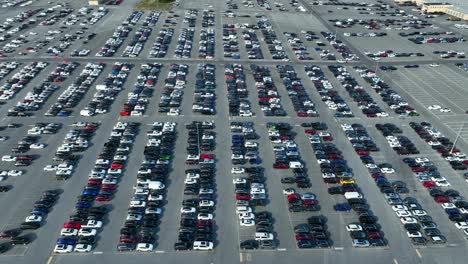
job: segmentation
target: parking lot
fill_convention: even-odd
[[[172,11],[136,11],[131,8],[138,1],[130,0],[114,5],[84,8],[82,3],[39,0],[29,4],[1,8],[0,17],[3,39],[0,46],[0,209],[0,263],[60,263],[153,261],[206,263],[283,262],[313,261],[334,263],[375,261],[376,256],[386,263],[462,263],[468,240],[468,157],[467,73],[454,64],[465,62],[466,42],[417,44],[399,33],[453,31],[457,34],[426,34],[423,38],[468,37],[442,17],[428,18],[409,7],[399,7],[385,0],[394,9],[369,0],[376,5],[362,6],[334,2],[270,0],[244,1],[178,1]],[[425,56],[371,56],[367,54],[390,49],[398,53],[421,53]],[[401,31],[397,22],[422,20]],[[386,19],[391,17],[403,21],[370,23],[370,19]],[[448,59],[433,51],[459,51]],[[363,32],[386,32],[381,36],[356,36]],[[366,22],[344,23],[352,18]]]

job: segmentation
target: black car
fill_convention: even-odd
[[[245,250],[252,250],[257,249],[259,248],[259,244],[258,241],[254,240],[245,240],[240,243],[240,249]]]
[[[131,243],[121,243],[117,245],[117,250],[120,251],[130,251],[135,249],[135,244]]]
[[[0,192],[8,192],[11,188],[12,190],[12,186],[10,185],[3,185],[5,186],[0,186]]]
[[[32,240],[32,238],[30,236],[26,235],[22,236],[20,236],[12,238],[10,242],[12,246],[13,245],[17,245],[20,244],[25,245],[29,244]]]
[[[8,243],[3,243],[1,244],[0,245],[0,254],[7,252],[11,247],[12,246]]]
[[[21,222],[20,228],[24,230],[27,229],[38,229],[41,225],[40,223],[36,222],[23,222],[22,224]]]
[[[174,248],[176,251],[181,250],[187,250],[191,249],[191,243],[182,241],[183,242],[178,242],[174,244]]]
[[[315,247],[315,243],[313,241],[309,241],[303,240],[304,241],[299,241],[297,242],[297,246],[300,248],[313,248]]]

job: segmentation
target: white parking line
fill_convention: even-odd
[[[394,264],[398,264],[399,263],[395,257],[393,260]]]
[[[420,259],[421,257],[422,259],[422,256],[419,250],[417,249],[415,249],[416,253]]]

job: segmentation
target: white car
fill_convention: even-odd
[[[260,241],[268,240],[272,240],[274,239],[274,235],[272,233],[264,232],[256,232],[255,235],[255,240]]]
[[[432,63],[428,65],[431,67],[438,67],[441,65],[437,63]]]
[[[283,190],[283,194],[286,195],[288,195],[296,193],[295,189],[293,188],[287,188]]]
[[[201,250],[205,251],[209,250],[213,250],[214,245],[213,242],[205,241],[195,241],[193,244],[193,250]]]
[[[92,249],[92,245],[88,244],[83,244],[79,243],[81,244],[77,244],[74,249],[74,252],[81,253],[86,253],[91,251]]]
[[[412,215],[417,216],[422,216],[427,215],[427,212],[425,210],[421,209],[417,209],[415,210],[411,210]]]
[[[447,209],[456,208],[456,205],[452,203],[441,203],[442,208]]]
[[[255,226],[255,220],[251,219],[240,219],[240,226],[245,226],[249,227],[251,226]]]
[[[245,173],[245,168],[239,167],[234,167],[231,169],[231,173],[234,174],[241,174]]]
[[[440,105],[431,105],[427,107],[429,110],[438,110],[442,108]]]
[[[62,228],[60,234],[62,236],[77,236],[78,234],[78,229],[68,228]]]
[[[149,243],[138,243],[136,249],[136,251],[145,252],[149,252],[153,250],[153,245]]]
[[[6,156],[2,156],[2,161],[11,162],[15,162],[17,159],[17,157],[9,155],[4,155]]]
[[[190,207],[184,206],[186,207],[182,207],[180,211],[180,213],[195,213],[197,209],[194,207]]]
[[[249,212],[244,212],[246,213],[239,213],[238,215],[239,219],[248,219],[253,220],[255,219],[255,215],[254,214]]]
[[[40,222],[38,223],[42,222],[42,217],[37,215],[31,215],[25,218],[25,222]]]
[[[439,110],[440,112],[445,113],[451,112],[451,109],[447,108],[443,108]]]
[[[361,225],[355,224],[350,224],[346,226],[346,230],[349,232],[354,231],[361,231],[363,230]]]
[[[44,144],[38,143],[34,143],[36,144],[31,144],[30,147],[32,149],[42,149],[46,147],[46,145]]]
[[[395,173],[395,170],[392,168],[381,168],[381,172],[384,173],[388,174]]]
[[[78,232],[78,236],[96,236],[97,232],[97,230],[92,228],[81,228]]]
[[[8,176],[17,177],[17,176],[21,176],[23,173],[23,171],[19,170],[11,170],[9,171],[8,172]]]
[[[462,221],[464,222],[457,222],[455,223],[455,227],[457,227],[459,229],[468,229],[468,222]]]
[[[54,253],[71,253],[73,250],[73,246],[71,245],[60,244],[56,245],[54,249]]]
[[[408,231],[407,234],[409,238],[412,238],[423,237],[421,232],[417,231]]]
[[[213,214],[209,213],[199,213],[197,216],[197,220],[212,220],[213,218]]]
[[[407,210],[397,210],[399,211],[395,211],[396,215],[399,217],[408,217],[412,216],[411,212],[410,212]]]
[[[436,181],[435,184],[439,187],[448,187],[452,185],[447,181]]]
[[[56,165],[46,165],[43,170],[46,171],[53,171],[57,170],[58,166]]]
[[[393,211],[406,210],[408,210],[408,207],[404,205],[393,205],[392,207]]]
[[[408,224],[417,223],[417,220],[415,218],[411,217],[401,217],[400,220],[402,223],[403,224]]]
[[[88,220],[88,222],[84,225],[82,225],[82,228],[101,228],[103,224],[102,221],[92,220]]]
[[[3,142],[7,140],[9,138],[5,136],[0,136],[0,142]]]

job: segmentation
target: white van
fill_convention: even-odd
[[[255,235],[255,240],[260,241],[269,240],[273,240],[274,238],[273,234],[272,233],[264,232],[256,232]]]
[[[361,194],[358,192],[345,192],[344,195],[346,199],[350,199],[363,198],[362,194]]]
[[[195,241],[193,244],[193,250],[213,250],[213,246],[214,246],[213,242],[205,241]]]
[[[293,169],[298,168],[303,168],[303,164],[301,162],[297,161],[292,161],[290,162],[289,163],[289,167]]]

